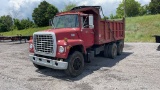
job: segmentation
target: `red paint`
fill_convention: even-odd
[[[86,49],[91,47],[94,45],[104,45],[102,44],[113,42],[119,40],[123,40],[125,36],[124,32],[125,28],[125,22],[124,18],[123,20],[116,21],[106,20],[107,21],[101,20],[101,18],[99,12],[100,12],[98,8],[90,7],[85,7],[87,8],[76,9],[78,10],[73,10],[66,12],[58,13],[56,16],[64,15],[69,14],[76,14],[79,16],[78,21],[79,19],[79,24],[80,24],[78,28],[67,28],[51,29],[43,31],[45,32],[54,32],[56,36],[57,44],[57,50],[56,57],[59,58],[66,58],[68,57],[69,49],[66,47],[69,46],[71,47],[77,45],[82,45],[84,48],[85,53],[86,51]],[[94,29],[86,28],[82,28],[81,17],[85,15],[90,15],[88,14],[92,14],[94,18],[94,23],[93,21],[94,27]],[[58,52],[59,46],[63,46],[68,49],[63,53],[60,53]],[[67,42],[63,39],[66,38],[67,38]],[[72,36],[73,33],[76,36]],[[33,51],[31,50],[30,50],[31,52]]]
[[[68,54],[71,47],[78,45],[83,45],[81,46],[85,47],[84,44],[84,42],[80,39],[68,39],[67,42],[63,40],[59,40],[57,43],[58,49],[57,47],[56,57],[58,58],[62,58],[66,59],[68,56]],[[58,52],[59,46],[61,46],[65,47],[65,52],[64,53],[60,53]],[[69,46],[70,48],[68,48]],[[85,48],[84,47],[84,49],[85,49]],[[86,50],[85,51],[86,53]]]

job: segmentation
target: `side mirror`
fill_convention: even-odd
[[[89,25],[89,28],[92,29],[94,28],[94,25]]]
[[[89,28],[91,29],[95,28],[94,27],[93,21],[94,23],[93,19],[93,15],[89,15]]]
[[[53,19],[54,20],[54,18],[52,19],[49,19],[49,26],[52,26],[52,28],[55,28],[54,23]]]
[[[49,19],[49,26],[52,26],[52,19]]]

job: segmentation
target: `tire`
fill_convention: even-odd
[[[124,44],[121,40],[117,45],[117,55],[121,55],[123,51]]]
[[[34,63],[32,64],[38,69],[42,69],[46,68],[46,67],[38,65]]]
[[[108,54],[109,48],[109,44],[106,44],[104,48],[104,54],[103,52],[104,56],[104,57],[108,58],[109,56],[109,52]]]
[[[83,53],[81,53],[77,51],[76,51],[71,54],[69,56],[66,61],[68,62],[68,68],[65,70],[66,74],[72,77],[75,77],[79,75],[83,72],[84,66],[84,58],[82,54]]]
[[[109,45],[109,49],[108,54],[109,58],[110,58],[114,59],[117,55],[117,45],[114,43],[113,43]]]

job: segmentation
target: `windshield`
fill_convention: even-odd
[[[63,15],[61,16],[56,16],[53,20],[53,24],[55,24],[51,26],[54,26],[54,28],[74,28],[79,26],[78,17],[78,15]]]

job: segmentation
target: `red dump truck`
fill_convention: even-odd
[[[73,77],[75,77],[79,75],[83,72],[85,62],[91,62],[96,55],[100,54],[105,57],[114,59],[117,55],[121,55],[123,50],[124,45],[125,29],[125,19],[117,21],[111,20],[102,20],[101,17],[100,12],[103,9],[99,6],[79,6],[70,10],[70,11],[58,13],[50,22],[53,28],[51,29],[33,33],[33,37],[29,42],[30,60],[32,61],[34,66],[39,69],[46,67],[63,70],[69,75]]]

